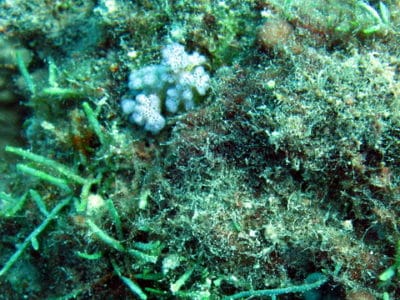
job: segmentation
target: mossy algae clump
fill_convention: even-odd
[[[21,134],[20,141],[7,139],[0,180],[0,286],[4,298],[89,299],[236,299],[252,297],[293,299],[398,299],[399,236],[400,86],[400,66],[398,38],[400,8],[396,1],[375,2],[347,1],[201,1],[197,3],[182,1],[76,1],[46,2],[7,1],[0,4],[0,25],[5,56],[1,71],[12,103],[0,111],[4,115],[14,106],[18,114],[13,125]],[[210,75],[209,90],[191,110],[165,115],[164,127],[152,135],[128,122],[119,104],[131,92],[126,84],[129,73],[159,63],[161,50],[172,44],[181,44],[185,50],[205,57],[204,70]]]

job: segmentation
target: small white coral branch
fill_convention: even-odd
[[[150,65],[134,71],[130,74],[128,86],[131,90],[132,98],[128,99],[123,99],[121,103],[122,111],[126,114],[130,115],[130,121],[150,132],[154,134],[158,133],[165,125],[165,118],[161,115],[164,109],[170,113],[176,113],[180,109],[189,110],[194,108],[195,104],[195,96],[204,96],[209,88],[209,84],[210,78],[202,65],[207,61],[205,57],[196,52],[190,54],[186,53],[183,46],[177,43],[173,43],[165,47],[162,51],[162,62],[158,65]]]

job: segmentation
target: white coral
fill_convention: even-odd
[[[138,94],[135,99],[122,99],[121,105],[123,112],[130,115],[130,121],[138,125],[139,126],[143,126],[146,131],[150,131],[151,133],[156,134],[165,126],[165,121],[164,117],[160,114],[160,100],[157,95],[152,94],[148,96],[142,94]]]
[[[163,108],[170,113],[176,113],[180,109],[189,110],[194,108],[196,96],[204,96],[209,88],[209,76],[202,65],[206,62],[206,58],[197,52],[190,54],[187,53],[182,45],[174,43],[165,47],[162,51],[162,62],[158,65],[150,65],[134,71],[130,74],[128,86],[131,90],[134,99],[124,99],[121,104],[123,112],[130,115],[130,121],[155,134],[159,132],[165,125],[165,120],[161,113]]]

